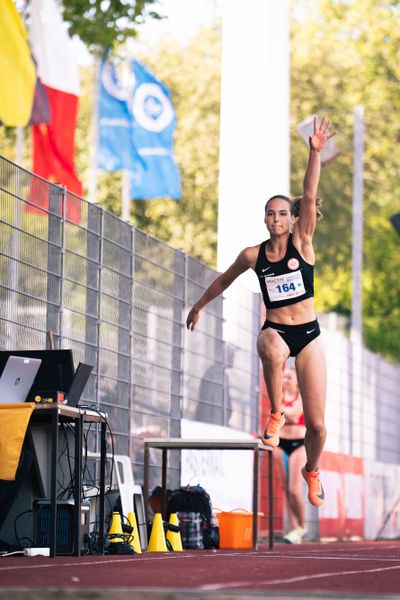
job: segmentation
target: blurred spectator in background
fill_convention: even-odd
[[[283,375],[283,396],[282,407],[285,417],[285,424],[280,433],[279,445],[273,450],[278,472],[283,484],[285,493],[285,508],[291,529],[284,537],[285,543],[300,544],[306,531],[304,518],[305,512],[305,505],[303,497],[301,467],[306,463],[306,454],[304,444],[305,430],[303,408],[295,368],[286,364]]]
[[[232,413],[232,403],[230,391],[229,371],[233,368],[235,352],[235,348],[230,344],[224,344],[224,363],[214,362],[205,372],[200,382],[198,403],[195,412],[195,420],[209,423],[228,426]]]

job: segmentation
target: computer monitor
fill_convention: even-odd
[[[65,393],[69,390],[74,374],[73,354],[71,349],[62,349],[60,350],[4,350],[0,351],[0,376],[10,356],[23,356],[29,358],[38,358],[42,361],[28,396],[30,401],[37,391],[61,391]]]
[[[76,370],[70,387],[67,392],[66,397],[67,405],[77,407],[79,404],[81,396],[91,373],[93,368],[92,366],[81,362],[80,361]]]

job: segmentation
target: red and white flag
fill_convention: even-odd
[[[33,144],[33,172],[53,182],[66,186],[69,191],[82,196],[82,185],[75,172],[75,133],[79,94],[80,93],[79,70],[74,58],[70,39],[55,0],[31,0],[30,41],[33,55],[37,65],[37,73],[47,94],[50,110],[50,119],[48,123],[41,123],[32,126]],[[67,218],[76,222],[80,218],[76,213],[76,202],[73,202],[75,210],[67,205]],[[43,195],[38,195],[37,201],[31,196],[31,201],[45,209]]]

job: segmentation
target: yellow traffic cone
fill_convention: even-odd
[[[136,517],[134,512],[129,512],[127,517],[129,525],[133,528],[132,534],[128,537],[128,542],[133,549],[135,553],[142,553],[139,536],[139,531],[138,529]]]
[[[153,523],[149,542],[147,550],[150,552],[168,552],[168,549],[166,543],[161,513],[155,513],[154,519]]]
[[[172,549],[175,551],[183,551],[181,536],[179,531],[175,532],[168,530],[166,536],[167,540],[171,543]],[[172,513],[170,517],[169,523],[172,525],[179,526],[179,521],[178,517],[176,513]]]
[[[123,536],[121,520],[121,515],[117,512],[113,512],[111,524],[108,534],[109,539],[111,543],[121,543],[124,541]]]

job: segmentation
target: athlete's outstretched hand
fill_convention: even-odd
[[[194,305],[190,311],[189,311],[186,322],[187,329],[193,331],[199,319],[200,315],[200,312]]]
[[[313,135],[309,139],[310,148],[318,152],[322,151],[325,145],[330,139],[336,135],[336,131],[329,132],[332,124],[332,121],[324,116],[321,121],[321,122],[318,128],[317,122],[317,118],[314,116],[314,122]]]

